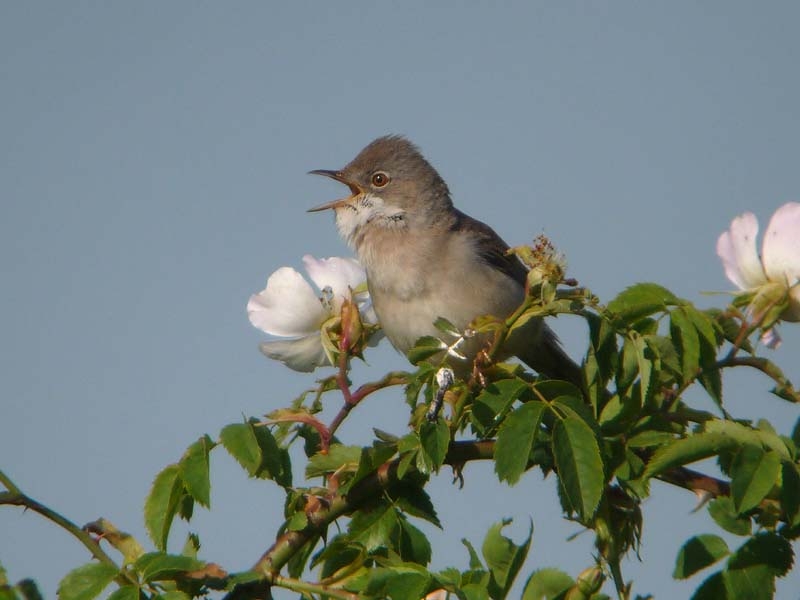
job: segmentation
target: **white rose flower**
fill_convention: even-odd
[[[280,361],[296,371],[309,372],[320,366],[332,365],[331,358],[323,346],[322,333],[323,326],[327,321],[340,315],[343,302],[351,297],[352,291],[361,285],[367,279],[364,270],[356,259],[335,257],[320,259],[305,254],[303,261],[306,271],[319,290],[319,295],[299,272],[290,267],[283,267],[274,272],[268,279],[265,290],[251,296],[247,305],[248,316],[253,326],[275,337],[285,338],[264,342],[260,346],[260,350],[268,357]],[[363,292],[354,296],[364,323],[376,324],[377,320],[367,293]]]
[[[786,297],[787,303],[779,318],[785,321],[800,321],[800,203],[790,202],[780,207],[773,215],[768,225],[763,242],[761,255],[759,256],[756,245],[758,221],[750,211],[733,219],[729,230],[719,237],[716,250],[723,263],[726,275],[739,289],[755,293],[757,299],[760,290],[772,298]],[[782,340],[771,326],[761,338],[769,348],[776,348]],[[755,318],[760,318],[760,308],[753,302],[749,307]]]

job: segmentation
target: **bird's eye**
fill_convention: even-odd
[[[389,176],[383,172],[377,172],[372,175],[371,182],[376,187],[383,187],[388,184],[389,180]]]

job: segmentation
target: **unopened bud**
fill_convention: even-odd
[[[348,352],[360,343],[363,331],[363,327],[357,305],[350,300],[345,300],[342,305],[341,314],[341,329],[342,333],[340,341],[340,350],[343,352]]]

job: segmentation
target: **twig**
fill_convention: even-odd
[[[107,565],[120,569],[119,565],[102,549],[97,541],[88,533],[67,518],[22,492],[5,473],[0,470],[0,481],[8,491],[0,493],[0,505],[22,506],[39,514],[64,529],[71,534],[82,544],[87,548],[94,558]],[[136,583],[132,575],[122,572],[117,578],[117,582],[127,584]]]

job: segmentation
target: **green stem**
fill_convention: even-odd
[[[306,582],[293,578],[278,576],[272,578],[272,585],[303,593],[304,592],[315,594],[329,598],[334,598],[340,600],[358,600],[358,595],[341,589],[333,588],[322,584]]]

